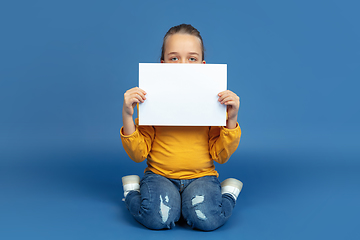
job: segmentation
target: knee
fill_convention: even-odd
[[[182,210],[182,213],[187,222],[192,228],[204,231],[211,231],[216,229],[223,225],[227,219],[224,215],[222,210],[221,201],[213,197],[209,198],[209,196],[197,195],[191,199],[191,202],[187,201],[184,202]]]
[[[175,222],[178,221],[179,217],[176,212],[170,210],[165,208],[161,208],[160,210],[156,209],[158,210],[149,211],[149,214],[148,214],[143,218],[141,223],[146,227],[153,230],[170,229],[174,227],[175,226]]]
[[[172,201],[166,196],[164,198],[161,194],[159,197],[159,202],[156,202],[156,204],[150,204],[149,202],[143,203],[141,207],[142,215],[141,223],[146,227],[150,229],[156,230],[165,229],[169,229],[175,226],[175,222],[180,218],[180,204]]]
[[[192,228],[204,231],[212,231],[222,226],[225,222],[223,218],[216,217],[217,213],[215,215],[210,212],[206,212],[198,209],[193,209],[191,214],[188,214],[186,218],[187,224],[191,226]]]
[[[140,202],[134,204],[137,208],[133,207],[137,211],[131,211],[132,215],[142,224],[148,228],[153,229],[167,229],[173,227],[176,221],[180,218],[181,206],[181,200],[179,192],[169,180],[159,175],[153,174],[146,174],[142,180],[140,186],[140,197],[139,195]]]

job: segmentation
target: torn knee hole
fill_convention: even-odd
[[[193,198],[192,199],[192,205],[194,206],[203,202],[204,200],[204,196],[198,195],[197,195]]]

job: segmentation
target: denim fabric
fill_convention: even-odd
[[[169,179],[151,172],[146,172],[140,183],[140,193],[136,191],[131,191],[126,197],[125,202],[127,207],[136,220],[148,228],[153,229],[168,229],[172,228],[182,215],[188,224],[193,228],[205,231],[209,231],[214,230],[223,225],[231,215],[235,202],[234,198],[228,194],[221,195],[221,188],[219,180],[216,176],[207,176],[199,178],[186,180],[181,180]]]

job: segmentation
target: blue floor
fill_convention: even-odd
[[[360,234],[358,217],[360,213],[360,177],[359,150],[348,144],[331,146],[331,140],[323,140],[322,144],[287,145],[285,139],[263,145],[260,140],[257,147],[251,144],[253,140],[245,136],[236,152],[226,164],[217,166],[221,180],[230,177],[235,177],[243,181],[244,185],[232,217],[224,226],[213,232],[202,232],[192,230],[183,223],[168,231],[151,231],[138,224],[130,215],[121,199],[122,195],[121,177],[127,174],[142,174],[145,163],[135,164],[125,154],[119,142],[111,141],[66,143],[61,141],[55,146],[54,142],[29,141],[27,146],[15,147],[8,143],[1,153],[0,172],[0,239],[142,239],[145,235],[147,240],[162,237],[169,239],[195,239],[200,237],[224,239],[228,237],[239,239],[360,239]],[[263,144],[268,142],[263,135]]]

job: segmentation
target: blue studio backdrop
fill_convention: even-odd
[[[0,239],[142,239],[185,239],[211,238],[254,239],[359,239],[360,187],[359,95],[360,59],[359,2],[354,0],[334,1],[309,0],[299,1],[274,0],[236,1],[78,1],[19,1],[0,2]],[[243,132],[239,148],[225,165],[216,165],[221,181],[231,176],[240,179],[245,184],[231,218],[224,226],[213,232],[200,232],[181,225],[169,231],[151,231],[141,226],[131,217],[122,201],[121,177],[130,174],[142,175],[145,163],[133,163],[123,150],[119,134],[123,96],[126,90],[138,84],[138,62],[159,62],[163,35],[171,26],[189,22],[201,32],[205,46],[205,60],[209,63],[228,63],[228,87],[242,98],[238,119]]]

